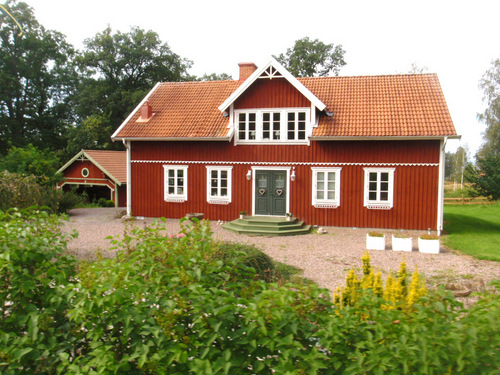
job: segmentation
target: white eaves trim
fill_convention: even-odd
[[[158,82],[152,89],[143,99],[137,106],[129,115],[123,122],[119,127],[113,134],[111,137],[112,140],[119,139],[125,139],[123,138],[116,138],[116,136],[129,121],[134,115],[142,106],[156,90],[162,82]]]
[[[247,88],[253,84],[262,74],[266,70],[272,65],[279,73],[303,95],[321,111],[323,111],[327,106],[322,102],[291,74],[275,59],[271,57],[267,64],[259,68],[238,87],[218,108],[222,113],[239,97],[245,92]]]

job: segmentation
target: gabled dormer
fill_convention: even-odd
[[[294,77],[275,59],[271,58],[268,63],[260,68],[251,63],[240,63],[240,80],[242,84],[219,106],[219,110],[229,117],[229,127],[233,135],[235,144],[308,144],[313,129],[317,124],[317,112],[325,111],[326,105],[322,102]]]

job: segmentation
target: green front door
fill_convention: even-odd
[[[255,174],[255,215],[274,215],[281,216],[285,215],[287,202],[287,189],[286,178],[287,172],[282,170],[257,170]]]

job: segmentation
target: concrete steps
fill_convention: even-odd
[[[223,225],[223,228],[240,234],[267,236],[285,236],[306,234],[310,232],[311,226],[309,225],[304,225],[304,221],[300,221],[296,218],[293,218],[289,221],[282,217],[251,216],[247,216],[243,219],[237,219]]]

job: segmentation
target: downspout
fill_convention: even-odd
[[[131,148],[130,141],[125,141],[123,138],[122,141],[126,149],[127,153],[127,171],[126,169],[127,175],[127,185],[126,189],[127,195],[126,199],[127,217],[131,217],[132,213],[131,208]]]
[[[440,142],[439,172],[438,195],[437,220],[437,235],[440,236],[443,229],[443,223],[444,201],[444,182],[445,160],[445,149],[447,141],[447,137],[444,137]]]

